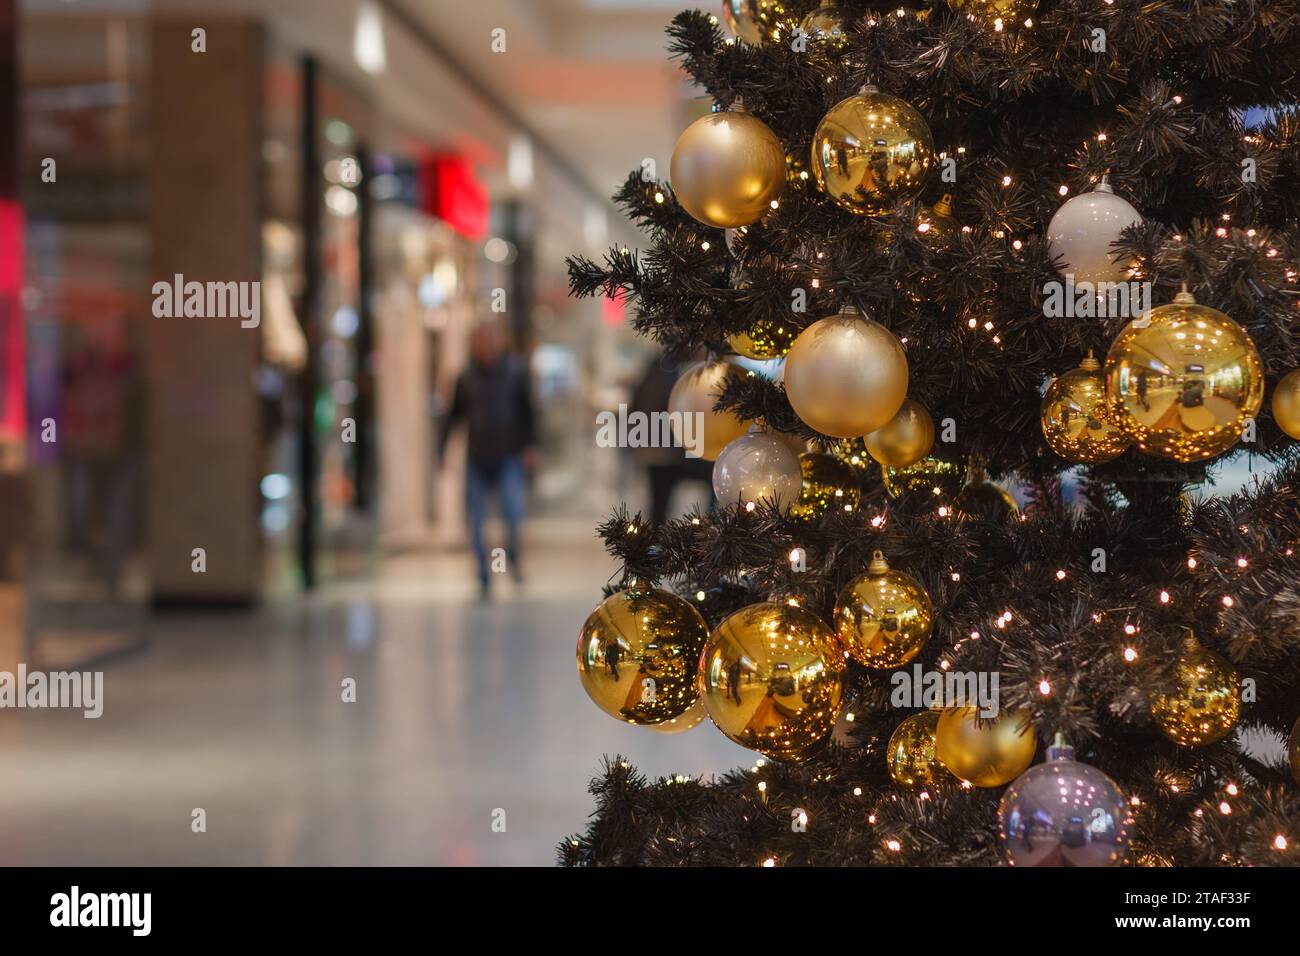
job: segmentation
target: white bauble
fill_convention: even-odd
[[[775,501],[784,509],[799,499],[802,485],[802,472],[799,458],[786,441],[755,428],[745,435],[730,442],[722,451],[714,465],[712,483],[719,503],[724,506],[738,501],[744,504],[765,499]]]
[[[1116,194],[1104,176],[1093,191],[1073,197],[1060,207],[1051,219],[1046,232],[1049,254],[1062,260],[1059,269],[1062,275],[1072,275],[1075,283],[1119,282],[1127,279],[1131,270],[1131,264],[1113,261],[1111,244],[1118,240],[1123,229],[1142,222],[1142,217],[1130,203]]]

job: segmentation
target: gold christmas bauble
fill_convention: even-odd
[[[972,476],[972,481],[960,490],[956,500],[958,507],[969,516],[981,518],[992,523],[1006,523],[1018,517],[1020,513],[1018,505],[1014,498],[1007,490],[992,482]]]
[[[977,722],[978,710],[972,706],[946,709],[940,716],[936,731],[936,754],[945,767],[957,777],[979,787],[997,787],[1014,780],[1032,763],[1037,743],[1035,730],[1024,711],[1003,709],[992,721]]]
[[[785,153],[779,138],[761,121],[742,110],[715,113],[696,119],[678,138],[671,157],[670,180],[679,204],[696,220],[708,226],[725,229],[752,224],[769,210],[771,202],[779,198],[786,181]]]
[[[1175,676],[1171,685],[1155,696],[1151,704],[1151,715],[1160,730],[1173,742],[1186,746],[1197,746],[1215,743],[1227,737],[1236,726],[1240,713],[1240,681],[1236,669],[1224,658],[1190,639],[1185,644],[1176,666]]]
[[[971,18],[1001,30],[1004,26],[1023,23],[1033,16],[1038,0],[949,0],[949,5],[954,12],[967,14]]]
[[[928,494],[938,498],[953,499],[958,495],[966,481],[967,469],[964,462],[936,458],[932,456],[902,468],[883,468],[883,485],[890,496],[896,498],[912,494]]]
[[[841,207],[860,215],[884,215],[901,203],[917,198],[936,159],[933,138],[925,119],[911,104],[868,85],[862,91],[835,104],[820,121],[812,140],[811,163],[817,185]]]
[[[1293,779],[1300,785],[1300,718],[1297,719],[1290,732],[1288,748],[1288,754],[1289,764]]]
[[[636,724],[655,724],[683,715],[697,699],[697,677],[700,653],[708,637],[708,628],[700,614],[688,602],[668,592],[635,580],[628,588],[607,598],[586,620],[579,635],[577,650],[577,669],[584,689],[602,711],[625,722]]]
[[[893,782],[906,789],[915,790],[932,785],[951,776],[936,756],[936,731],[940,714],[936,711],[926,711],[910,715],[894,729],[889,740],[886,756],[887,767]]]
[[[784,382],[790,405],[802,421],[814,430],[833,437],[850,438],[866,435],[889,422],[905,401],[909,374],[907,358],[897,338],[883,326],[863,316],[855,307],[847,306],[837,314],[816,321],[796,338],[785,361]]]
[[[682,714],[659,723],[646,725],[647,729],[666,735],[673,735],[685,732],[694,728],[704,721],[707,715],[702,702],[698,699]]]
[[[913,399],[906,399],[899,410],[891,420],[878,429],[865,436],[866,449],[874,459],[884,466],[902,468],[922,460],[929,454],[934,442],[934,428],[932,418],[923,405]]]
[[[802,519],[816,519],[833,509],[848,512],[856,511],[860,501],[860,489],[858,477],[851,466],[829,454],[816,452],[807,452],[799,456],[802,478],[800,498],[789,510],[790,516]]]
[[[1099,362],[1089,353],[1077,368],[1058,376],[1048,388],[1040,408],[1040,422],[1045,439],[1053,452],[1071,462],[1093,464],[1108,461],[1116,457],[1129,447],[1130,440],[1112,424],[1106,399],[1105,382]]]
[[[725,735],[737,743],[773,758],[796,760],[832,730],[842,697],[842,663],[829,628],[813,612],[788,604],[765,602],[748,606],[725,618],[711,634],[700,660],[699,691],[710,718]]]
[[[740,39],[753,45],[761,44],[767,32],[774,24],[775,18],[781,11],[781,0],[723,0],[723,17],[729,29]]]
[[[799,332],[799,328],[789,321],[764,319],[756,321],[747,332],[734,334],[728,338],[728,345],[738,354],[754,360],[768,360],[780,358],[786,355]]]
[[[873,461],[866,449],[865,442],[861,436],[849,439],[838,439],[824,443],[825,452],[850,467],[858,478],[860,486],[873,471]]]
[[[1286,374],[1275,386],[1271,404],[1272,414],[1279,428],[1290,437],[1300,440],[1300,368]]]
[[[1260,358],[1252,339],[1241,326],[1220,311],[1197,304],[1191,293],[1182,292],[1172,303],[1153,309],[1127,324],[1113,343],[1105,361],[1105,382],[1114,424],[1142,450],[1183,463],[1208,459],[1227,450],[1239,440],[1245,421],[1258,413],[1263,401],[1264,379]]]
[[[837,49],[843,45],[847,39],[844,11],[832,4],[815,9],[805,16],[799,27],[812,39]]]
[[[893,669],[910,661],[921,649],[932,631],[933,611],[929,596],[919,581],[907,574],[890,568],[881,551],[875,551],[867,571],[847,584],[837,598],[833,621],[837,638],[846,655],[864,666],[881,669]]]
[[[748,424],[729,412],[714,412],[713,407],[728,378],[741,377],[746,373],[737,366],[723,360],[709,363],[698,363],[682,371],[669,396],[668,410],[675,439],[689,453],[699,451],[699,457],[713,461],[729,443],[747,432]],[[695,434],[696,429],[702,426],[702,434]]]

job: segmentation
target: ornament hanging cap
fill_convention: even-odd
[[[840,315],[853,316],[859,316],[863,315],[862,311],[856,305],[850,304],[846,304],[840,307],[839,313]]]
[[[881,550],[874,550],[872,554],[872,558],[868,568],[868,572],[873,575],[879,575],[888,572],[890,568]]]
[[[1100,362],[1096,358],[1092,349],[1089,349],[1086,356],[1080,361],[1079,368],[1089,371],[1095,371],[1101,368]]]
[[[873,82],[869,82],[860,87],[859,92],[858,90],[859,95],[866,94],[872,94],[879,93],[879,87]]]
[[[1101,179],[1094,188],[1094,191],[1114,194],[1114,190],[1109,181],[1109,173],[1107,172],[1102,175]]]
[[[1060,731],[1056,731],[1053,742],[1046,750],[1046,761],[1070,760],[1074,760],[1074,748],[1067,743],[1064,734]]]
[[[1175,295],[1173,303],[1183,305],[1192,305],[1196,304],[1196,300],[1193,294],[1189,290],[1186,280],[1182,284],[1181,291]]]
[[[933,215],[946,217],[951,216],[953,205],[953,196],[950,194],[944,194],[932,207]]]

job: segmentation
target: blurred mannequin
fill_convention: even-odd
[[[466,497],[472,547],[478,564],[481,595],[485,600],[490,594],[490,572],[495,569],[490,561],[484,537],[489,500],[498,498],[506,528],[506,554],[508,567],[517,582],[523,581],[520,563],[520,531],[524,516],[525,470],[536,464],[536,431],[530,379],[525,364],[506,350],[505,334],[495,322],[485,322],[476,327],[470,338],[470,363],[456,382],[451,405],[440,439],[440,458],[452,429],[463,420],[468,430]]]

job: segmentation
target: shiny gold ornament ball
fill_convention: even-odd
[[[714,412],[713,407],[728,378],[738,378],[746,374],[738,366],[724,361],[698,363],[682,371],[669,396],[668,410],[675,439],[689,452],[693,443],[701,452],[700,457],[713,461],[728,444],[746,433],[749,425],[729,412]],[[696,422],[702,422],[703,435],[695,435]],[[703,417],[697,419],[696,413]]]
[[[800,27],[813,40],[837,48],[841,47],[847,39],[843,10],[833,5],[828,5],[812,10],[801,22]]]
[[[895,498],[915,494],[931,495],[938,499],[954,499],[963,488],[967,475],[966,465],[962,462],[936,458],[932,456],[902,468],[884,468],[883,473],[883,485],[890,496]]]
[[[1298,718],[1291,730],[1289,739],[1288,752],[1289,764],[1293,779],[1300,785],[1300,718]]]
[[[865,442],[861,437],[847,439],[839,439],[828,442],[824,445],[825,452],[850,467],[858,478],[860,485],[872,472],[874,467],[873,461],[866,449]]]
[[[1189,639],[1180,655],[1172,684],[1161,693],[1157,694],[1151,704],[1151,715],[1162,733],[1175,743],[1186,746],[1199,746],[1215,743],[1227,737],[1236,727],[1240,713],[1240,681],[1236,669],[1224,658]]]
[[[863,316],[857,309],[847,305],[840,313],[816,321],[796,338],[785,361],[784,382],[790,404],[801,420],[816,431],[836,438],[862,437],[888,423],[905,401],[909,374],[906,355],[896,336],[883,326]]]
[[[787,354],[799,332],[799,328],[789,321],[763,319],[755,322],[747,332],[735,334],[728,338],[728,345],[738,354],[754,360],[768,360],[780,358]]]
[[[1123,453],[1132,443],[1111,421],[1100,363],[1090,353],[1077,368],[1058,376],[1050,385],[1040,406],[1040,422],[1045,439],[1054,453],[1071,462],[1093,464],[1108,461]]]
[[[1192,294],[1183,292],[1169,304],[1154,309],[1126,325],[1109,349],[1104,368],[1106,387],[1114,424],[1143,451],[1185,463],[1210,458],[1229,450],[1240,438],[1246,420],[1254,417],[1261,408],[1264,391],[1263,369],[1256,347],[1244,328],[1220,311],[1197,304]]]
[[[699,656],[709,634],[703,618],[687,601],[641,582],[633,582],[628,588],[609,597],[588,617],[579,635],[577,650],[577,669],[584,689],[600,709],[617,719],[634,724],[657,724],[683,715],[696,702]]]
[[[990,721],[977,722],[978,711],[973,706],[946,709],[940,716],[936,730],[936,754],[945,767],[957,777],[979,787],[996,787],[1011,782],[1032,763],[1037,745],[1036,733],[1025,712],[1005,709]]]
[[[933,621],[933,610],[928,594],[919,581],[907,574],[890,568],[881,551],[875,551],[867,572],[851,580],[838,595],[833,620],[836,636],[845,653],[860,664],[877,669],[893,669],[910,661],[921,649],[930,635]]]
[[[933,785],[946,778],[952,780],[951,775],[936,756],[936,732],[940,714],[936,711],[926,711],[910,715],[896,727],[889,740],[886,757],[888,771],[896,784],[908,790],[916,790]]]
[[[1288,373],[1279,381],[1274,390],[1271,404],[1272,414],[1279,428],[1290,437],[1300,440],[1300,368]]]
[[[810,611],[787,604],[764,602],[745,607],[724,619],[711,634],[700,661],[699,692],[711,720],[729,739],[772,758],[796,760],[833,729],[842,697],[842,664],[831,629]]]
[[[707,715],[702,702],[698,699],[682,714],[659,723],[646,725],[647,729],[666,735],[673,735],[683,733],[692,729],[704,721]]]
[[[677,141],[671,159],[670,180],[679,204],[696,220],[708,226],[725,229],[752,224],[771,208],[771,203],[779,198],[786,182],[785,153],[778,138],[762,121],[743,111],[734,110],[702,116],[685,129]]]
[[[841,207],[859,215],[882,215],[919,196],[935,158],[933,136],[923,116],[905,101],[870,86],[834,105],[821,120],[814,134],[811,149],[811,163],[817,185]]]
[[[902,406],[892,419],[880,428],[865,436],[866,449],[876,461],[885,466],[899,468],[914,464],[928,456],[933,446],[935,433],[932,418],[923,405],[913,399],[906,399]]]
[[[860,488],[858,476],[850,465],[829,454],[814,452],[806,452],[800,456],[802,479],[800,498],[790,509],[789,515],[802,519],[816,519],[832,510],[851,512],[857,510],[860,500]]]
[[[968,515],[980,518],[993,523],[1007,523],[1017,518],[1020,513],[1019,507],[1013,496],[1007,490],[992,482],[977,478],[961,489],[956,500],[957,506]]]
[[[774,24],[781,7],[781,0],[723,0],[723,17],[729,29],[740,39],[752,45],[760,45]]]
[[[967,14],[971,18],[1000,30],[1005,26],[1016,24],[1022,24],[1033,16],[1037,4],[1036,0],[949,0],[949,5],[954,12]]]

